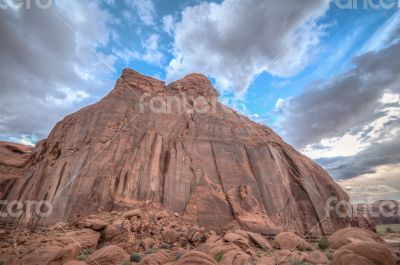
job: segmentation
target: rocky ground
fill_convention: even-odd
[[[38,229],[34,231],[5,229],[0,230],[1,264],[37,264],[100,265],[143,264],[168,264],[172,265],[195,264],[227,264],[244,265],[251,264],[262,265],[285,264],[332,264],[336,265],[379,264],[387,265],[400,264],[398,258],[399,248],[397,244],[390,245],[373,232],[359,228],[348,228],[340,230],[328,238],[311,239],[303,240],[293,232],[281,232],[274,236],[266,236],[242,230],[238,226],[215,230],[209,230],[191,223],[175,213],[165,211],[152,205],[142,204],[131,210],[107,212],[81,217],[77,221],[69,223],[59,223],[47,228]]]

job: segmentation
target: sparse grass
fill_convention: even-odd
[[[326,253],[325,253],[328,259],[329,260],[333,260],[333,253],[332,252],[328,252]]]
[[[217,262],[218,263],[221,261],[224,254],[223,251],[221,251],[217,253],[214,255],[214,258]]]
[[[141,260],[142,259],[140,254],[138,253],[133,253],[132,255],[131,253],[130,260],[132,262],[139,263]]]
[[[330,243],[328,239],[327,238],[323,238],[321,239],[317,242],[317,246],[320,250],[324,251],[329,247]]]
[[[376,229],[377,229],[378,234],[396,233],[400,233],[400,224],[387,224],[383,225],[377,225]]]

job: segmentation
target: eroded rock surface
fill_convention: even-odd
[[[54,127],[47,139],[40,141],[33,150],[0,145],[0,155],[6,149],[16,153],[14,162],[8,163],[0,157],[2,199],[9,201],[48,200],[53,206],[52,216],[42,219],[35,215],[6,219],[1,222],[24,225],[50,225],[60,221],[71,220],[81,215],[89,214],[98,210],[113,211],[120,201],[152,201],[204,227],[220,227],[226,225],[239,225],[242,229],[262,234],[275,234],[283,230],[292,230],[302,235],[312,230],[312,234],[329,234],[345,225],[347,221],[334,216],[321,222],[325,215],[325,201],[333,196],[340,200],[349,198],[322,168],[287,144],[269,128],[255,123],[218,102],[218,93],[204,75],[192,74],[167,86],[162,82],[126,68],[111,92],[98,102],[66,117]],[[2,180],[9,176],[17,176],[12,183]],[[109,232],[116,233],[119,228],[112,227]],[[139,229],[147,229],[144,225]]]
[[[373,242],[359,242],[357,243],[351,243],[344,246],[335,252],[333,259],[333,265],[345,265],[349,264],[356,265],[375,265],[379,264],[384,265],[395,265],[396,261],[392,253],[388,247],[382,244],[377,243]]]

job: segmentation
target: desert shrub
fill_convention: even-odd
[[[386,227],[386,233],[393,233],[393,229],[390,227]]]
[[[163,249],[170,249],[171,247],[172,246],[168,243],[163,242],[163,243],[160,244],[160,248]]]
[[[138,253],[133,253],[132,255],[131,253],[130,260],[132,262],[139,263],[141,260],[141,255]]]
[[[317,242],[317,246],[320,250],[324,251],[325,250],[329,247],[330,243],[328,239],[327,238],[323,238],[321,239]]]
[[[326,255],[328,259],[328,260],[332,260],[333,258],[333,253],[331,252],[327,252]]]
[[[224,251],[221,251],[219,252],[214,255],[214,259],[219,263],[222,259],[224,253],[222,252]]]
[[[157,252],[157,249],[153,248],[148,249],[145,253],[146,254],[153,254]]]
[[[175,256],[175,259],[178,260],[185,254],[182,252],[177,252]]]
[[[1,259],[0,261],[0,265],[4,265],[4,263]]]
[[[83,255],[90,255],[95,251],[93,249],[89,248],[85,249],[81,249],[80,254]]]

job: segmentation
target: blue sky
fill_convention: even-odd
[[[2,25],[1,68],[0,78],[4,82],[1,90],[0,139],[31,144],[45,137],[56,122],[66,115],[98,100],[111,90],[116,79],[126,66],[148,75],[170,82],[192,72],[200,72],[208,76],[221,94],[220,100],[256,121],[271,127],[286,140],[307,155],[316,160],[354,196],[382,196],[389,193],[388,198],[400,198],[400,154],[396,150],[400,134],[399,69],[400,10],[395,0],[370,1],[375,7],[362,0],[293,0],[271,1],[267,0],[181,1],[149,0],[57,0],[48,8],[11,7],[8,0],[0,0]],[[346,3],[358,3],[357,8],[342,8]]]
[[[354,55],[358,54],[384,24],[396,15],[397,8],[385,9],[360,8],[346,10],[338,8],[335,3],[331,2],[330,7],[325,15],[318,18],[317,25],[324,28],[317,50],[309,64],[305,65],[304,69],[288,77],[278,76],[265,71],[255,76],[245,95],[237,99],[232,91],[222,91],[215,82],[215,78],[209,74],[210,78],[226,99],[222,98],[229,104],[232,100],[237,104],[230,104],[256,120],[271,125],[276,121],[278,115],[275,111],[277,100],[290,97],[300,94],[310,83],[332,77],[352,67],[351,59]],[[167,81],[166,66],[174,57],[171,53],[173,46],[173,36],[163,29],[162,18],[171,14],[175,22],[181,20],[181,11],[186,7],[201,3],[201,1],[154,1],[154,24],[146,25],[140,18],[138,14],[132,13],[121,24],[114,27],[119,36],[118,40],[110,41],[107,46],[98,49],[107,54],[113,54],[114,49],[128,49],[140,53],[146,53],[146,39],[156,33],[158,42],[157,50],[163,56],[156,62],[139,59],[134,59],[127,62],[120,58],[116,61],[114,67],[119,74],[124,67],[130,67],[142,73]],[[100,6],[116,17],[121,17],[129,6],[123,1],[116,1],[112,5],[104,3]],[[223,1],[213,1],[218,4]]]

